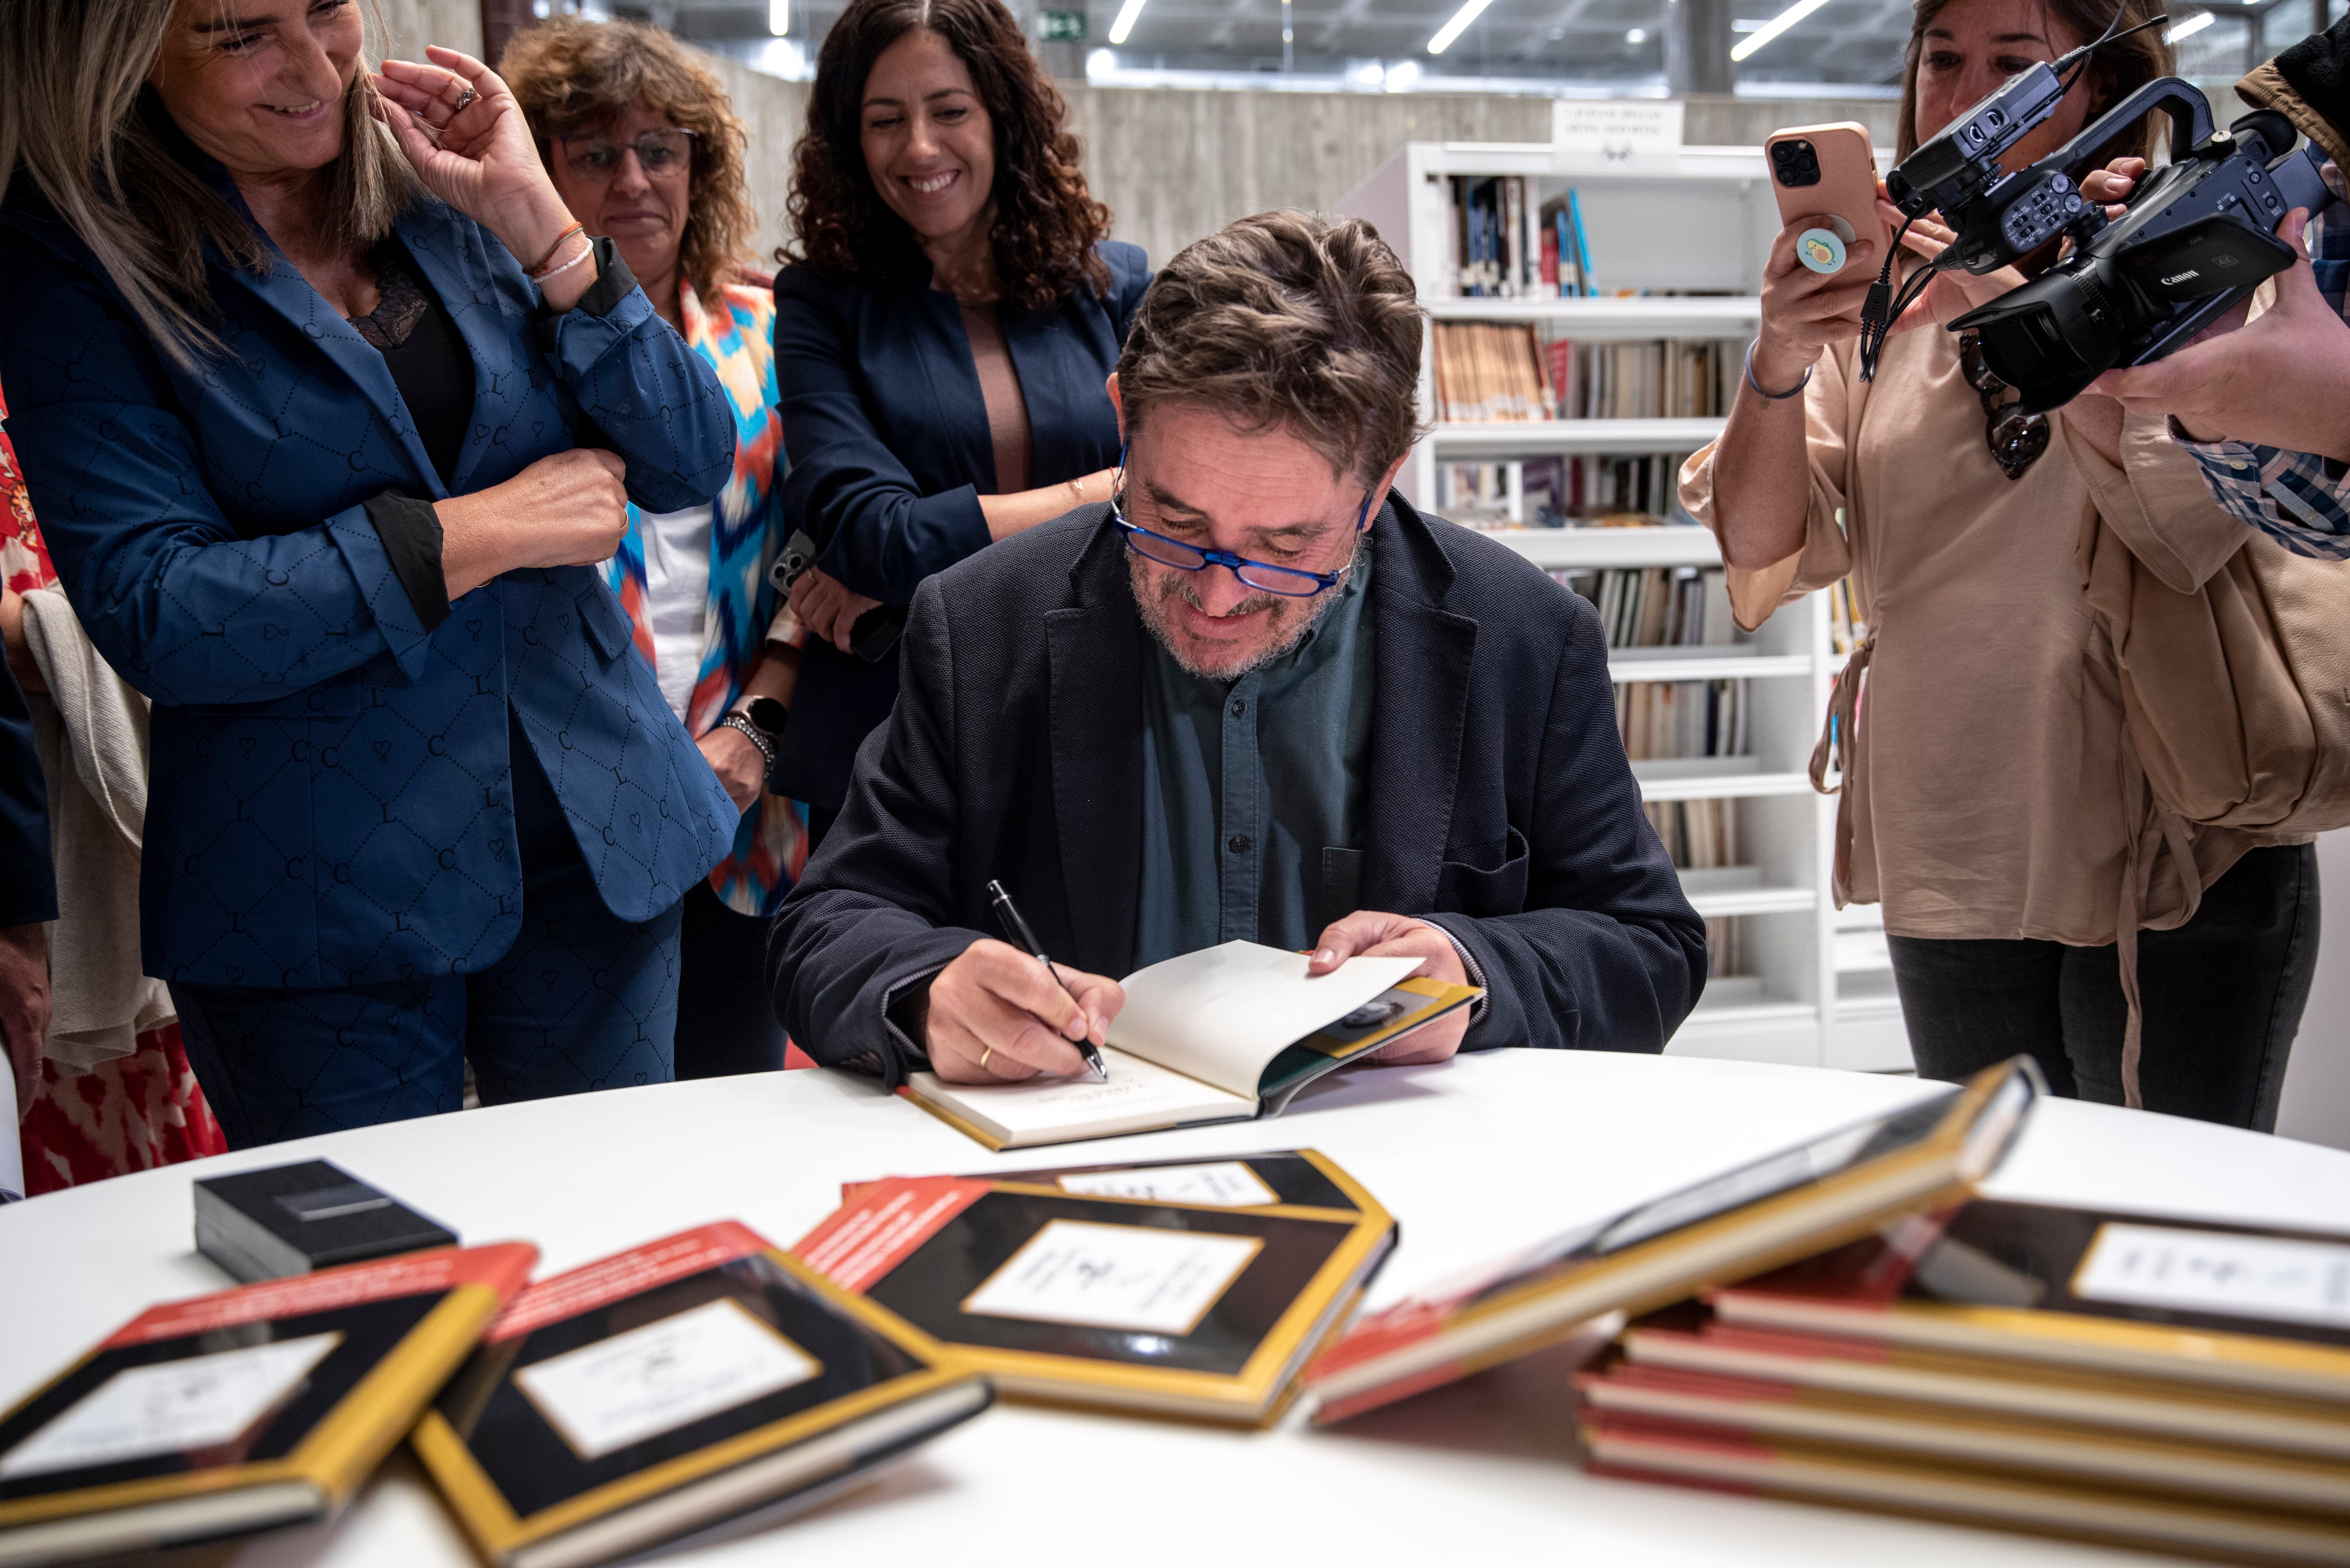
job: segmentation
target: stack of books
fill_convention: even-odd
[[[1580,1377],[1589,1463],[1602,1472],[2260,1561],[2350,1563],[2350,1237],[1980,1199],[1885,1231],[1634,1324],[1604,1366]]]
[[[1460,297],[1577,297],[1594,294],[1590,245],[1578,198],[1572,190],[1538,202],[1534,181],[1527,176],[1455,176],[1449,178],[1450,218],[1446,230],[1449,268]]]
[[[1434,365],[1439,420],[1447,422],[1498,422],[1554,420],[1563,416],[1534,327],[1523,324],[1439,323],[1433,328]]]

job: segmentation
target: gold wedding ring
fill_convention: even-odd
[[[983,1049],[980,1064],[983,1072],[987,1070],[989,1059],[992,1054],[992,1047]]]

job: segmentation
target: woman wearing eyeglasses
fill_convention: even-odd
[[[841,804],[858,744],[888,717],[899,680],[891,636],[920,582],[995,541],[1108,496],[1119,433],[1106,386],[1149,276],[1140,250],[1107,240],[1109,213],[1088,195],[1061,99],[1000,0],[852,0],[824,41],[790,203],[795,244],[776,283],[776,348],[791,471],[784,491],[792,522],[817,545],[816,566],[794,589],[793,601],[809,632],[779,785],[809,804],[818,832]]]
[[[1881,902],[1903,1013],[1920,1075],[1950,1079],[2020,1053],[2035,1055],[2057,1093],[2121,1104],[2126,1006],[2116,947],[2139,796],[2128,783],[2115,653],[2095,624],[2075,556],[2086,524],[2100,515],[2168,588],[2191,593],[2243,540],[2162,424],[2087,395],[2045,415],[2022,415],[1970,339],[1941,325],[2018,286],[2054,259],[2052,251],[1985,278],[1942,274],[1888,343],[1873,383],[1858,377],[1859,310],[1884,256],[1858,244],[1842,272],[1822,277],[1797,263],[1799,222],[1779,235],[1764,274],[1761,329],[1723,437],[1684,466],[1682,501],[1721,536],[1736,618],[1751,628],[1780,607],[1851,574],[1866,634],[1841,676],[1814,780],[1834,749],[1844,771],[1835,868],[1838,901]],[[2310,986],[2318,929],[2314,853],[2304,838],[2221,840],[2207,829],[2201,909],[2182,927],[2137,936],[2144,1037],[2137,1077],[2147,1108],[2265,1129],[2272,1127],[2287,1056]],[[2114,0],[1917,0],[1898,149],[1903,158],[2012,75],[2100,36],[2116,19]],[[2055,114],[2002,161],[2011,171],[2047,155],[2126,93],[2171,70],[2170,50],[2153,28],[2108,44],[2092,57]],[[1909,265],[1939,254],[1952,237],[1937,214],[1908,230]],[[2147,155],[2151,131],[2142,120],[2097,159]],[[2126,0],[2119,28],[2154,15],[2147,0]]]
[[[715,372],[736,425],[735,460],[725,487],[709,503],[661,514],[630,506],[619,551],[603,566],[667,701],[741,812],[729,857],[685,894],[681,937],[676,1075],[690,1078],[782,1068],[785,1041],[760,981],[767,918],[795,883],[806,855],[800,809],[769,786],[790,706],[799,656],[797,624],[767,575],[785,541],[771,279],[747,265],[757,218],[744,186],[745,132],[717,80],[664,30],[639,24],[556,17],[519,33],[500,61],[559,193],[591,234],[608,235],[661,317]]]

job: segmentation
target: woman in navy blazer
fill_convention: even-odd
[[[825,38],[790,203],[799,249],[779,254],[775,345],[786,452],[786,514],[817,547],[816,566],[796,584],[792,602],[811,631],[775,787],[809,803],[819,831],[842,802],[857,746],[887,718],[899,683],[894,650],[869,659],[851,649],[888,638],[921,580],[996,540],[1107,496],[1119,448],[1117,418],[1105,389],[1150,275],[1140,249],[1107,240],[1108,213],[1087,195],[1061,99],[1000,0],[854,0]]]
[[[238,1146],[458,1107],[467,1054],[491,1102],[669,1077],[679,897],[726,852],[736,813],[666,706],[593,562],[612,552],[629,500],[666,511],[707,500],[730,472],[734,424],[711,371],[658,317],[606,240],[590,244],[556,197],[510,93],[482,63],[448,51],[369,77],[354,0],[237,0],[233,26],[214,0],[17,0],[0,23],[0,140],[21,152],[0,215],[0,365],[21,460],[66,591],[99,649],[155,706],[141,894],[145,966],[170,984],[204,1092]],[[109,189],[92,174],[94,146],[121,175]]]

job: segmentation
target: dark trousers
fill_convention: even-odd
[[[2146,1109],[2272,1132],[2289,1054],[2312,984],[2319,941],[2319,877],[2314,845],[2251,850],[2205,893],[2196,917],[2178,929],[2139,932],[2137,967],[2143,1010],[2139,1082]],[[1896,981],[1919,1076],[1954,1081],[2019,1053],[2035,1057],[2055,1094],[2102,1103],[2123,1104],[2120,1063],[2126,1013],[2116,947],[2071,947],[2051,941],[1929,940],[1888,937]]]
[[[690,890],[683,900],[681,939],[681,975],[674,1061],[678,1079],[707,1078],[783,1069],[786,1037],[764,980],[764,953],[772,919],[742,914],[728,907],[703,881]]]
[[[189,1060],[234,1148],[460,1109],[469,1057],[484,1105],[671,1080],[677,1004],[679,909],[640,924],[619,920],[607,909],[545,774],[517,730],[512,736],[516,825],[525,882],[522,929],[511,949],[487,970],[320,992],[172,983]]]

